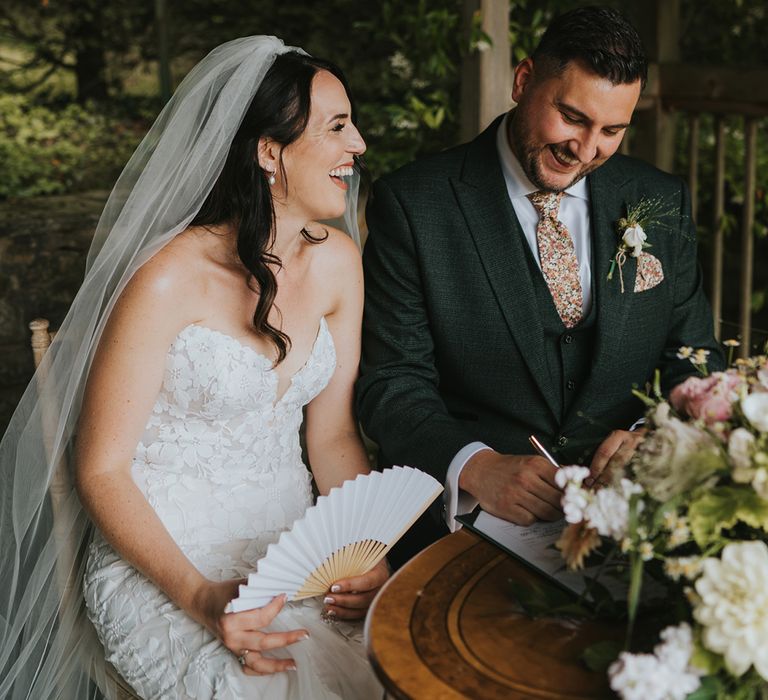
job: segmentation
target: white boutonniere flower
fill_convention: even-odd
[[[641,225],[637,224],[626,228],[622,237],[622,241],[627,247],[632,249],[631,254],[634,257],[639,257],[646,242],[647,236]]]
[[[673,209],[664,207],[663,199],[643,199],[635,205],[626,205],[627,215],[616,222],[617,231],[620,237],[616,252],[612,260],[607,279],[611,280],[616,269],[618,267],[622,294],[624,290],[624,283],[622,269],[629,255],[635,258],[639,258],[644,250],[651,247],[646,231],[652,226],[664,228],[663,218],[672,213]]]

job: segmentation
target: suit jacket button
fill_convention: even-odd
[[[563,337],[563,341],[567,344],[571,344],[574,340],[574,337],[570,334],[568,334]]]
[[[568,442],[568,438],[564,436],[560,436],[557,441],[558,446],[560,447],[564,447],[566,446]]]
[[[576,385],[575,381],[573,380],[568,380],[566,384],[567,389],[571,391],[575,389]]]

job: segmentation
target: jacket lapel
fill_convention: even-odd
[[[571,407],[568,416],[577,415],[579,411],[589,413],[590,407],[599,401],[600,395],[612,375],[612,368],[622,364],[616,362],[616,358],[625,350],[626,333],[632,331],[629,327],[635,295],[633,291],[637,262],[635,258],[628,256],[621,269],[614,267],[612,279],[607,279],[616,254],[619,236],[616,226],[618,220],[626,214],[626,205],[629,200],[628,181],[619,167],[609,161],[588,176],[590,196],[590,221],[593,244],[593,303],[596,307],[596,330],[594,352],[590,377],[578,398]]]
[[[525,238],[510,201],[497,153],[496,140],[500,117],[470,144],[461,177],[451,179],[456,197],[491,287],[509,330],[527,366],[540,388],[543,396],[554,416],[558,416],[551,376],[546,364],[543,327],[536,304],[533,283],[529,268],[525,261]]]

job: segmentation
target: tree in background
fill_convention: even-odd
[[[5,0],[0,7],[0,37],[4,46],[0,61],[0,87],[7,92],[30,92],[46,86],[52,78],[65,74],[74,77],[74,97],[80,104],[90,100],[103,101],[109,98],[111,88],[121,88],[121,75],[142,59],[138,48],[151,46],[153,39],[149,35],[153,19],[152,3],[124,3],[93,0],[44,0],[32,3],[27,0]]]

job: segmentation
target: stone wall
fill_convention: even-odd
[[[82,280],[86,256],[94,230],[108,193],[103,190],[66,196],[53,196],[0,202],[0,432],[4,432],[6,425],[33,372],[28,322],[37,317],[49,318],[53,329],[61,323]]]

